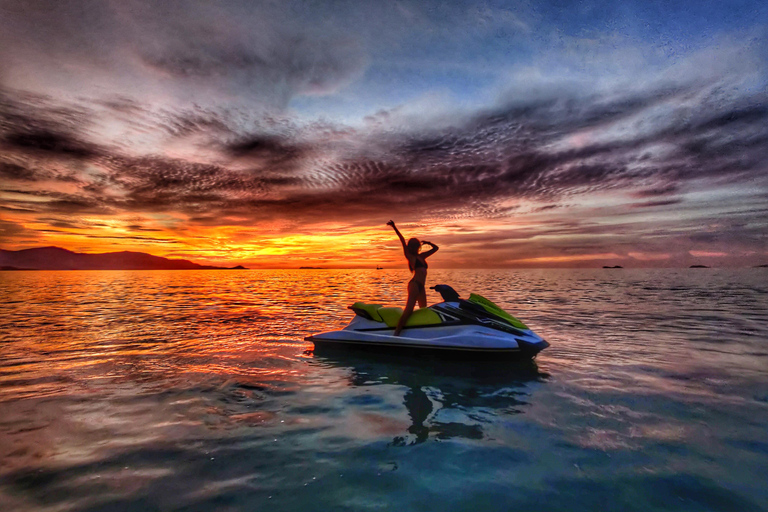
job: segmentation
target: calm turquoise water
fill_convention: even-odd
[[[449,283],[463,295],[479,292],[517,315],[552,344],[532,365],[504,363],[454,363],[373,356],[315,356],[303,338],[310,333],[343,327],[351,317],[345,306],[357,300],[400,304],[408,274],[401,271],[325,271],[5,272],[0,275],[0,501],[8,511],[303,510],[493,511],[498,510],[768,511],[768,269],[738,270],[652,270],[430,271],[429,283]]]

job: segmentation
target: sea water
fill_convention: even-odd
[[[302,510],[494,511],[499,510],[768,511],[768,269],[430,271],[428,284],[449,283],[464,297],[477,292],[513,313],[552,344],[531,364],[450,361],[367,354],[314,355],[305,335],[343,327],[352,317],[346,306],[358,300],[402,306],[408,273],[400,270],[332,270],[5,272],[0,275],[0,506],[7,511]],[[440,298],[429,290],[430,303]]]

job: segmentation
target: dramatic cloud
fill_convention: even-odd
[[[172,92],[165,100],[206,101],[206,95],[214,94],[219,101],[244,95],[248,101],[268,107],[282,107],[297,94],[329,94],[349,83],[363,72],[367,60],[360,44],[339,28],[330,32],[291,22],[291,9],[271,3],[224,2],[213,5],[205,1],[171,2],[152,4],[136,0],[87,0],[63,3],[52,0],[27,2],[3,1],[0,5],[4,16],[0,42],[0,60],[6,70],[3,80],[11,86],[50,92],[53,84],[29,82],[29,76],[44,67],[47,75],[66,87],[77,86],[86,94],[99,94],[99,89],[106,88],[129,95],[139,91],[150,96]],[[81,74],[89,74],[89,81],[79,80]],[[288,23],[274,23],[279,17]]]
[[[555,23],[560,8],[493,9],[469,3],[447,6],[400,3],[396,9],[366,3],[328,7],[298,3],[263,4],[247,2],[147,4],[143,2],[1,2],[0,10],[0,195],[5,243],[15,247],[30,241],[116,240],[201,247],[207,238],[219,239],[217,257],[254,239],[273,251],[305,251],[306,257],[331,258],[312,242],[319,231],[330,236],[356,236],[393,218],[434,228],[457,249],[451,264],[517,265],[593,263],[624,258],[644,264],[683,264],[693,256],[760,262],[766,253],[768,178],[768,56],[765,38],[767,9],[736,12],[733,24],[689,20],[704,27],[683,38],[675,35],[656,14],[636,5],[632,16],[586,18],[575,12],[579,25]],[[655,26],[663,42],[653,41],[641,22]],[[303,249],[288,239],[305,236]],[[667,251],[672,240],[683,254]],[[624,33],[606,30],[612,23]]]

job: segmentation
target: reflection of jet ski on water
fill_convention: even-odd
[[[441,294],[444,301],[429,307],[414,310],[400,336],[393,335],[403,310],[398,307],[385,307],[375,304],[356,303],[348,308],[355,312],[355,316],[349,324],[341,330],[315,334],[305,339],[314,343],[316,350],[327,348],[405,349],[466,356],[499,356],[531,358],[550,345],[520,321],[481,295],[471,294],[468,300],[460,299],[458,293],[448,285],[438,285],[431,288]]]
[[[409,425],[393,435],[392,445],[398,446],[422,443],[431,438],[445,440],[453,438],[482,439],[488,435],[494,424],[507,419],[511,415],[524,413],[533,401],[537,389],[548,380],[549,375],[539,370],[535,361],[528,359],[515,361],[499,358],[483,360],[481,364],[466,364],[465,358],[413,358],[405,351],[379,352],[374,358],[358,351],[338,350],[316,350],[310,364],[342,371],[350,386],[368,388],[367,397],[378,396],[390,398],[403,391],[402,402],[411,421]],[[353,409],[359,407],[367,412],[371,402],[366,401],[350,404]],[[388,407],[397,401],[386,403]]]

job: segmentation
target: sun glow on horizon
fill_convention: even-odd
[[[309,225],[281,222],[224,226],[192,224],[181,214],[149,215],[92,215],[60,220],[22,214],[12,217],[22,229],[35,235],[32,243],[19,242],[2,248],[14,250],[51,245],[88,253],[128,251],[143,252],[174,259],[185,259],[201,264],[220,266],[242,265],[251,268],[296,268],[308,266],[326,268],[406,268],[399,241],[393,231],[383,224],[351,226],[342,222],[320,222]],[[633,250],[597,252],[587,250],[575,251],[570,247],[590,239],[590,235],[569,229],[570,217],[556,211],[530,209],[528,213],[496,219],[471,218],[398,224],[406,239],[412,236],[436,242],[442,249],[429,260],[433,268],[510,268],[598,266],[619,263],[632,266],[685,266],[696,261],[690,258],[727,260],[728,252],[688,249],[683,256],[673,254],[662,245],[659,252]],[[604,236],[597,232],[592,238]]]

